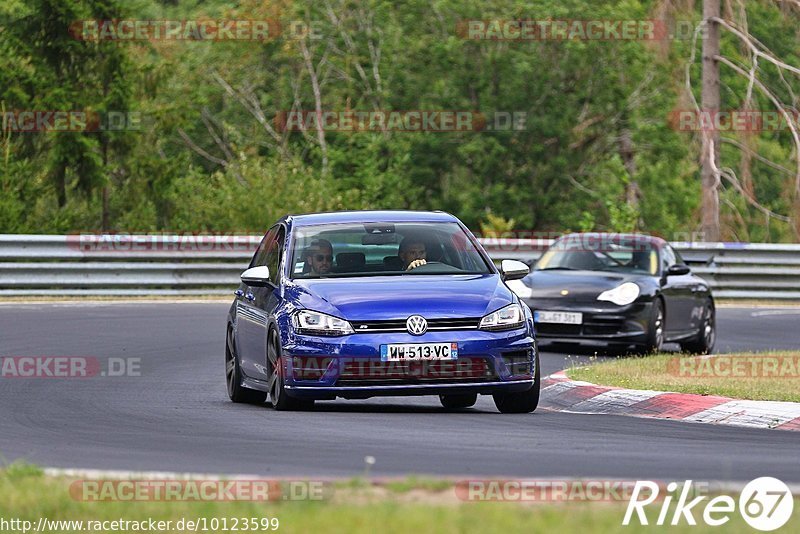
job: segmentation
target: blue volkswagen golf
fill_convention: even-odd
[[[438,395],[444,408],[457,409],[474,406],[478,394],[491,395],[502,413],[527,413],[537,409],[541,375],[531,312],[506,285],[507,281],[524,278],[529,272],[526,264],[505,259],[498,270],[469,230],[454,216],[441,212],[384,211],[356,211],[283,217],[266,233],[241,281],[228,315],[225,358],[228,394],[233,402],[264,403],[268,397],[276,410],[311,409],[315,400],[354,399],[395,395]]]

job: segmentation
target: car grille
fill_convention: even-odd
[[[566,336],[579,336],[581,333],[581,325],[546,323],[537,323],[535,327],[537,334],[543,335]]]
[[[361,385],[410,384],[448,382],[475,382],[496,380],[497,376],[491,361],[485,358],[477,357],[467,357],[452,361],[420,361],[398,362],[383,362],[376,360],[363,360],[347,362],[341,372],[336,385]]]
[[[588,314],[584,313],[584,321],[582,325],[547,323],[536,323],[536,333],[545,336],[562,336],[566,337],[581,336],[597,336],[621,334],[627,332],[626,318],[622,316],[618,316],[599,314]]]
[[[512,351],[503,353],[501,357],[512,376],[524,375],[529,377],[532,373],[532,356],[531,351],[525,350],[521,351]]]
[[[351,321],[352,326],[356,334],[363,333],[407,332],[406,319],[400,319],[396,320],[372,321]],[[480,323],[480,318],[444,318],[440,319],[427,319],[428,326],[427,331],[468,330],[477,330]]]

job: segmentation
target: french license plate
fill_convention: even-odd
[[[389,344],[380,346],[381,354],[381,361],[431,360],[455,360],[458,356],[458,343],[425,343],[423,344]]]
[[[534,311],[534,322],[541,323],[575,324],[582,324],[582,313],[554,311]]]

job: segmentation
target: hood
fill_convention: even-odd
[[[318,311],[353,321],[404,319],[411,315],[418,314],[428,318],[450,318],[481,317],[513,302],[514,296],[497,274],[479,275],[433,275],[381,276],[362,278],[352,278],[296,280],[287,289],[287,297],[299,307]]]
[[[598,295],[603,292],[614,288],[625,282],[636,282],[642,280],[642,275],[634,274],[626,274],[597,271],[551,270],[547,271],[534,271],[522,281],[530,289],[530,298],[536,299],[563,298],[561,292],[565,290],[569,291],[570,300],[584,300],[595,301]]]

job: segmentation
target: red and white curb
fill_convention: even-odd
[[[757,428],[800,431],[800,403],[790,402],[740,400],[725,397],[643,390],[635,390],[595,385],[587,382],[570,380],[562,370],[545,378],[542,385],[543,406],[558,411],[592,414],[622,415]]]

